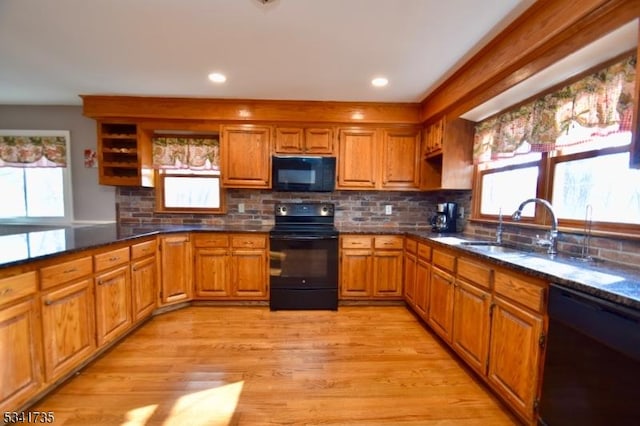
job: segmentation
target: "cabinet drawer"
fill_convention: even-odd
[[[403,249],[403,241],[405,239],[401,236],[376,236],[374,239],[374,248],[379,249]]]
[[[233,248],[266,248],[266,237],[262,236],[232,236],[231,240],[231,244]]]
[[[136,259],[144,257],[150,255],[155,254],[157,245],[155,238],[154,240],[144,242],[132,245],[131,248],[131,258]]]
[[[405,241],[405,250],[411,253],[416,254],[417,252],[417,248],[418,244],[417,241],[407,238]]]
[[[434,249],[432,252],[432,259],[433,265],[439,266],[441,268],[450,271],[454,271],[455,265],[455,256],[449,253]]]
[[[531,282],[535,279],[529,279],[511,274],[509,274],[496,270],[494,280],[494,286],[495,292],[538,312],[542,312],[544,304],[544,297],[545,287],[543,283],[539,282]]]
[[[224,234],[193,234],[195,247],[208,247],[225,248],[229,246],[229,236]]]
[[[0,305],[8,303],[28,295],[33,294],[37,291],[37,280],[35,271],[32,271],[0,279]]]
[[[345,236],[341,238],[341,248],[372,248],[372,237],[368,236]]]
[[[421,243],[419,243],[418,246],[418,256],[423,259],[427,261],[431,260],[432,251],[431,247]]]
[[[114,250],[100,254],[94,255],[95,270],[96,272],[100,271],[129,262],[129,247],[123,247],[123,248]]]
[[[85,257],[42,268],[40,270],[40,282],[42,290],[50,288],[66,282],[68,282],[84,276],[89,275],[93,272],[92,265],[92,260],[90,256]]]
[[[489,289],[492,269],[486,266],[469,260],[464,258],[458,258],[457,271],[458,276],[487,289]]]

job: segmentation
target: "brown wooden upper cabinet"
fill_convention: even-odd
[[[377,129],[369,128],[347,128],[339,130],[339,144],[337,189],[374,189],[377,185],[378,142],[379,138],[379,133]]]
[[[415,190],[419,189],[420,147],[420,132],[419,128],[409,127],[393,129],[363,127],[361,128],[344,128],[339,130],[338,178],[337,187],[341,189]]]
[[[420,190],[461,189],[472,189],[473,166],[472,157],[474,130],[473,122],[459,118],[444,117],[427,125],[422,140],[421,157]]]
[[[326,127],[310,127],[306,128],[298,127],[276,127],[275,132],[275,153],[280,154],[309,154],[330,155],[334,154],[334,133],[332,128]]]
[[[221,159],[222,183],[224,187],[247,188],[271,188],[271,128],[266,126],[242,125],[223,125],[221,131]]]
[[[382,188],[405,190],[418,189],[420,176],[419,172],[420,162],[420,133],[418,129],[399,129],[387,130],[383,130],[382,145]]]

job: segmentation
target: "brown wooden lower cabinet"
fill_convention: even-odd
[[[96,350],[94,307],[93,280],[89,277],[79,281],[70,283],[46,292],[41,295],[42,320],[45,363],[45,378],[47,382],[51,382],[61,377],[72,370],[90,356]]]
[[[340,252],[339,261],[340,279],[339,277],[340,298],[345,299],[403,299],[403,237],[392,235],[345,235],[340,237]]]
[[[36,302],[32,297],[22,301],[3,306],[0,300],[0,346],[2,354],[2,362],[0,366],[0,409],[4,412],[15,410],[37,392],[42,385],[40,330],[38,315],[38,307]]]
[[[497,297],[494,300],[495,306],[492,317],[488,378],[494,389],[508,401],[510,405],[528,419],[533,417],[540,373],[541,351],[539,340],[542,335],[544,321],[542,315],[532,313],[514,304]]]
[[[405,301],[415,309],[416,305],[415,295],[416,287],[416,278],[417,256],[415,253],[415,248],[413,252],[412,252],[405,249],[404,258],[404,291]]]
[[[157,273],[157,264],[155,255],[137,260],[132,262],[131,267],[132,308],[132,318],[134,323],[150,316],[156,307],[157,295],[156,277]]]
[[[412,297],[405,296],[408,304],[426,321],[429,326],[453,348],[460,357],[484,379],[527,424],[534,424],[536,417],[536,403],[540,386],[543,359],[540,342],[545,332],[545,301],[546,284],[542,281],[478,259],[472,259],[449,250],[434,247],[430,258],[428,243],[420,241],[418,245],[417,256],[405,252],[405,273],[415,273]],[[405,283],[412,283],[411,279],[405,276]]]
[[[428,317],[428,323],[444,340],[450,343],[452,335],[453,327],[454,291],[454,277],[450,274],[434,266],[431,268],[431,276],[429,302]]]
[[[103,273],[96,275],[95,280],[95,302],[97,341],[98,347],[112,341],[128,330],[132,323],[130,270],[128,264]]]
[[[417,313],[427,322],[428,316],[431,283],[431,264],[423,257],[419,256],[417,260],[416,271],[416,283],[415,298]]]
[[[454,312],[452,342],[454,349],[469,365],[482,375],[486,374],[487,367],[490,321],[491,294],[487,291],[463,280],[457,280],[454,292]]]
[[[194,251],[194,273],[195,297],[199,299],[212,300],[268,300],[268,234],[242,234],[200,233],[194,235],[193,241]]]
[[[159,237],[160,261],[160,303],[164,305],[192,300],[192,270],[193,264],[190,237],[187,233]]]

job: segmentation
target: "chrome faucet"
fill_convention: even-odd
[[[498,217],[498,223],[496,231],[496,238],[495,243],[499,245],[502,244],[503,223],[503,219],[502,210],[500,207]]]
[[[551,204],[547,200],[540,198],[532,198],[524,201],[520,204],[517,210],[513,213],[512,218],[515,221],[520,221],[523,208],[527,204],[532,202],[541,204],[546,208],[551,216],[552,221],[548,239],[540,239],[536,242],[540,245],[548,247],[547,252],[549,255],[554,256],[557,254],[558,220]]]

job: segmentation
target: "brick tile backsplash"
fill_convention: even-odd
[[[116,211],[118,223],[124,225],[169,224],[236,225],[272,225],[274,221],[274,204],[282,202],[330,202],[336,205],[336,225],[341,226],[430,227],[430,219],[435,213],[435,203],[449,201],[458,202],[466,211],[470,211],[470,191],[413,192],[405,191],[337,191],[329,193],[274,192],[269,190],[231,189],[226,191],[227,213],[223,215],[195,214],[171,214],[155,212],[154,188],[130,188],[118,187],[116,193]],[[392,205],[392,215],[385,215],[384,211],[387,204]],[[238,213],[239,203],[244,203],[245,213]]]
[[[116,212],[118,224],[128,228],[152,225],[273,225],[274,205],[280,202],[330,202],[336,205],[336,225],[354,227],[415,227],[419,228],[430,227],[430,218],[435,215],[437,203],[447,201],[457,202],[465,210],[465,218],[459,220],[458,228],[469,234],[484,238],[494,238],[496,226],[491,224],[467,221],[471,208],[471,191],[410,192],[406,191],[337,191],[329,193],[314,193],[276,192],[268,190],[233,189],[226,191],[228,213],[221,215],[197,214],[172,214],[155,212],[154,188],[132,188],[118,187],[116,191]],[[632,266],[640,265],[640,241],[600,237],[592,237],[590,255],[599,259]],[[505,242],[523,246],[531,246],[537,234],[544,234],[545,230],[525,228],[506,223],[503,237]],[[582,235],[560,232],[558,246],[560,252],[576,256],[582,254]],[[393,213],[385,216],[384,211],[387,204],[392,205]],[[237,206],[244,202],[245,212],[239,214]]]

